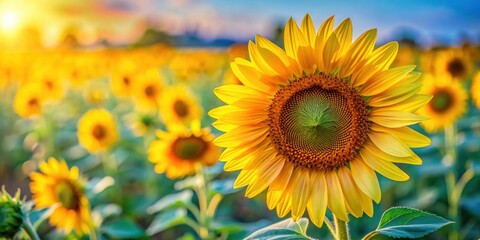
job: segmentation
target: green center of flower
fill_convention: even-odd
[[[363,146],[369,130],[368,111],[367,104],[357,91],[349,87],[344,79],[338,79],[321,73],[317,75],[305,76],[293,81],[288,85],[278,91],[275,95],[269,110],[269,119],[270,135],[279,153],[285,156],[289,161],[298,166],[322,170],[331,170],[343,166],[355,157]]]
[[[60,182],[55,186],[54,193],[57,199],[62,205],[64,207],[67,209],[71,209],[75,210],[79,209],[79,196],[74,185],[69,181],[68,180],[64,180]]]
[[[466,67],[462,59],[458,58],[454,58],[448,63],[447,68],[448,72],[453,76],[451,77],[460,77],[464,75],[466,71]]]
[[[179,158],[186,160],[197,160],[203,156],[203,155],[206,151],[208,146],[206,142],[201,138],[193,136],[189,136],[191,137],[180,137],[175,140],[173,144],[173,153]]]
[[[442,113],[450,109],[450,108],[453,104],[453,99],[452,95],[449,91],[445,89],[441,89],[433,95],[433,97],[429,104],[430,104],[431,107],[435,112]]]
[[[188,106],[184,101],[180,100],[176,100],[174,103],[174,110],[177,115],[182,118],[187,116],[189,112],[189,110]]]

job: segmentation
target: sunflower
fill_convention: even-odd
[[[40,167],[41,173],[35,172],[30,175],[31,180],[30,187],[33,196],[32,196],[36,209],[40,209],[53,207],[54,209],[49,219],[51,225],[56,226],[57,230],[63,229],[67,234],[74,230],[79,234],[90,233],[90,228],[91,220],[89,204],[88,200],[85,195],[84,183],[79,175],[79,171],[77,167],[68,168],[67,164],[63,161],[58,161],[54,158],[50,158],[47,162],[41,162]]]
[[[42,86],[42,92],[46,99],[50,101],[58,101],[62,99],[65,93],[65,89],[63,83],[59,77],[60,76],[55,76],[54,74],[48,73],[42,73],[42,74],[38,76],[35,80],[36,81]]]
[[[147,134],[149,132],[154,130],[156,125],[158,124],[158,117],[153,115],[142,113],[130,113],[124,117],[124,119],[129,129],[132,131],[133,135],[137,136],[143,136]]]
[[[183,177],[195,173],[198,165],[210,166],[216,163],[220,154],[219,149],[212,142],[214,137],[208,128],[201,129],[199,121],[193,121],[191,125],[191,130],[182,125],[169,125],[169,131],[166,132],[158,130],[157,135],[159,139],[152,142],[148,150],[148,157],[151,162],[155,164],[155,171],[158,173],[166,173],[167,177],[171,179]]]
[[[114,70],[111,76],[110,82],[113,93],[117,96],[123,97],[124,96],[130,96],[132,92],[133,86],[135,81],[136,73],[135,64],[131,61],[124,58]]]
[[[89,152],[94,153],[101,151],[107,150],[115,143],[116,143],[119,137],[118,134],[117,125],[113,116],[107,110],[103,109],[92,109],[85,114],[79,121],[78,126],[78,138],[81,145],[86,148]]]
[[[468,54],[459,49],[448,49],[438,53],[435,57],[435,73],[440,75],[443,74],[449,74],[452,78],[457,79],[463,79],[470,74],[471,68],[472,70],[472,65]]]
[[[150,111],[158,109],[158,104],[162,95],[163,83],[157,70],[151,69],[144,72],[138,78],[134,85],[134,98],[136,105],[137,109],[145,111]]]
[[[168,124],[182,124],[189,125],[193,119],[199,119],[202,115],[202,110],[196,98],[192,92],[188,88],[184,86],[176,86],[165,90],[159,104],[159,109],[164,122]]]
[[[215,145],[227,148],[220,157],[226,171],[241,170],[234,184],[235,188],[247,186],[246,197],[253,197],[267,189],[267,206],[271,209],[276,208],[279,217],[285,217],[290,211],[294,220],[298,220],[307,209],[310,218],[315,225],[322,226],[327,207],[341,220],[348,221],[348,213],[356,217],[373,214],[372,198],[377,204],[381,198],[381,192],[375,171],[395,181],[406,181],[410,177],[393,163],[421,164],[421,159],[409,148],[428,146],[431,140],[407,126],[426,119],[413,113],[428,102],[431,96],[417,94],[422,85],[416,81],[420,75],[412,71],[416,66],[406,66],[389,69],[397,53],[398,43],[392,42],[375,49],[376,29],[368,30],[352,43],[352,26],[350,18],[345,20],[333,31],[333,16],[325,21],[316,33],[311,18],[307,13],[300,28],[292,18],[287,22],[284,33],[285,51],[264,37],[256,35],[256,43],[249,42],[250,61],[237,58],[231,65],[234,72],[244,85],[226,85],[215,89],[215,94],[227,104],[209,112],[217,121],[212,125],[225,133],[214,140]]]
[[[480,71],[476,73],[473,79],[473,82],[471,88],[471,92],[474,104],[480,109]]]
[[[40,84],[36,83],[30,83],[20,87],[17,91],[14,100],[14,104],[13,106],[16,113],[23,118],[26,118],[34,116],[40,115],[42,111],[42,107],[46,97],[42,91],[38,90],[43,88]]]
[[[432,100],[426,105],[420,109],[419,113],[430,118],[427,120],[422,122],[421,125],[429,132],[434,132],[443,129],[444,127],[454,123],[458,119],[465,113],[467,106],[467,92],[459,81],[453,81],[449,75],[438,75],[434,76],[430,74],[427,74],[422,77],[424,83],[421,93],[428,94],[433,96]]]

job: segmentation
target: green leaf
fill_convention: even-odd
[[[147,208],[147,213],[152,214],[169,208],[174,207],[184,206],[191,201],[193,194],[194,193],[190,190],[184,190],[184,191],[168,195],[165,196],[151,206]]]
[[[102,225],[101,230],[104,233],[110,237],[110,238],[125,239],[139,238],[146,237],[146,234],[144,230],[134,222],[132,220],[125,218],[120,218],[122,219],[117,219]]]
[[[229,178],[227,179],[222,179],[216,180],[211,182],[210,189],[216,193],[219,193],[225,196],[226,195],[237,192],[243,189],[239,188],[235,188],[233,187],[235,179],[233,178]]]
[[[374,236],[379,234],[394,238],[420,238],[437,230],[446,225],[453,223],[441,217],[417,209],[405,207],[394,207],[385,211],[376,230],[368,234],[364,239],[370,239]]]
[[[121,214],[122,210],[121,207],[116,204],[101,204],[103,205],[99,205],[94,208],[94,211],[99,213],[103,220],[104,219],[111,217],[117,217]]]
[[[227,221],[223,220],[223,221],[213,221],[210,227],[215,233],[232,233],[241,231],[243,229],[240,223],[238,222],[226,220]]]
[[[187,218],[187,211],[184,209],[176,209],[168,211],[167,211],[157,215],[147,229],[147,233],[151,236],[157,233],[177,225],[184,223]]]
[[[266,227],[258,230],[253,233],[245,239],[248,240],[254,240],[269,239],[273,240],[278,239],[287,239],[291,240],[298,239],[313,239],[306,235],[306,231],[309,223],[306,218],[301,218],[299,221],[295,222],[290,218],[285,220]]]

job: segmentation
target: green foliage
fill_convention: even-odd
[[[146,230],[149,235],[153,235],[160,232],[172,227],[185,223],[187,219],[187,212],[186,210],[182,208],[178,208],[178,209],[169,210],[161,213],[156,216],[153,221],[150,225]]]
[[[313,239],[306,235],[306,231],[309,223],[308,219],[302,217],[299,221],[295,222],[290,218],[271,225],[256,231],[246,238],[246,240],[251,240],[272,239],[270,240],[279,239],[289,239],[293,240],[308,239]]]
[[[111,238],[118,239],[138,239],[145,238],[147,235],[145,231],[133,221],[129,219],[125,218],[119,218],[121,219],[116,219],[110,222],[103,224],[99,231],[103,232],[106,235]]]
[[[382,235],[394,238],[419,238],[438,230],[444,226],[453,223],[439,216],[416,209],[405,207],[394,207],[385,211],[376,230],[370,233],[364,238],[365,240],[374,238],[378,235]]]

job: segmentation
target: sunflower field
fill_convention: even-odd
[[[447,43],[420,44],[414,36],[386,36],[379,27],[355,29],[361,19],[319,14],[298,5],[303,14],[288,18],[277,27],[269,26],[270,35],[254,33],[241,40],[200,41],[194,33],[175,33],[146,29],[147,21],[129,22],[130,1],[103,1],[62,3],[48,0],[49,8],[34,18],[35,7],[14,8],[14,0],[0,5],[0,239],[178,239],[183,240],[206,239],[452,239],[480,239],[480,45],[478,39]],[[85,19],[102,23],[95,31],[85,25],[68,25],[52,44],[48,39],[54,30],[42,32],[37,19],[50,23],[56,13],[60,18]],[[202,1],[164,1],[173,8],[187,8]],[[140,36],[121,44],[112,44],[113,39],[128,39],[134,33]],[[145,1],[142,9],[160,9],[157,3]],[[134,26],[132,33],[112,32],[126,26]],[[174,18],[164,18],[174,25]],[[100,11],[99,16],[88,11]]]

